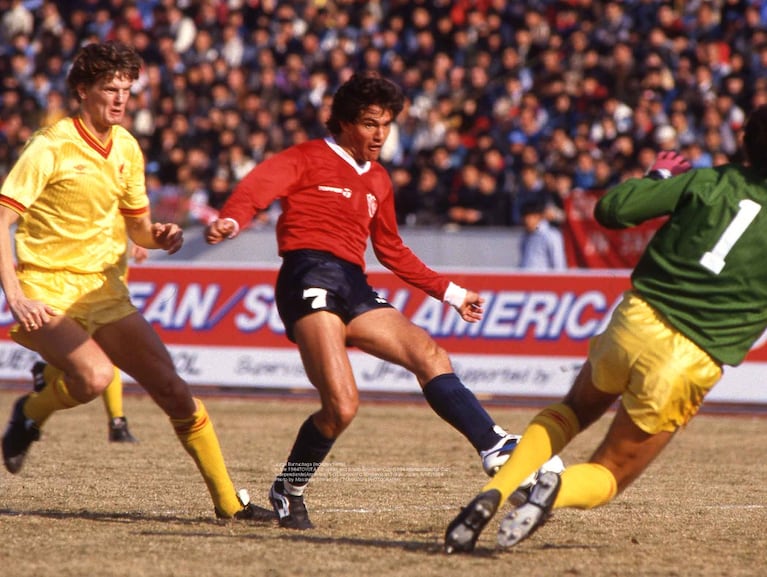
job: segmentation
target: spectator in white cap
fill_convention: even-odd
[[[655,140],[660,150],[672,150],[678,148],[678,143],[676,130],[671,125],[660,125],[655,131]]]

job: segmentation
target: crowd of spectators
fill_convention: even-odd
[[[743,0],[688,1],[510,0],[294,0],[72,0],[66,3],[40,0],[0,0],[0,180],[32,132],[68,113],[66,74],[77,48],[86,42],[116,39],[135,45],[147,63],[131,99],[128,127],[139,139],[147,158],[147,182],[156,216],[187,224],[210,219],[236,183],[253,165],[289,145],[324,135],[331,93],[355,71],[375,70],[401,85],[409,100],[394,126],[382,156],[395,184],[401,224],[450,227],[520,225],[522,205],[545,198],[556,220],[566,196],[575,188],[598,189],[645,172],[658,149],[680,149],[695,166],[713,166],[735,158],[738,131],[751,108],[767,101],[767,2]]]

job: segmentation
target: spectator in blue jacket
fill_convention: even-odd
[[[524,269],[537,270],[563,270],[567,268],[567,264],[562,232],[550,222],[546,215],[548,207],[544,199],[527,201],[522,207],[522,217],[525,230],[521,240],[521,255],[519,267]]]

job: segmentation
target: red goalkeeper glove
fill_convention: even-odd
[[[681,174],[691,169],[691,165],[685,157],[676,151],[670,150],[665,150],[658,153],[655,161],[648,172],[647,176],[654,179],[664,179]]]

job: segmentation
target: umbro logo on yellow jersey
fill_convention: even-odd
[[[77,164],[79,165],[75,165],[74,168],[76,171],[81,172],[85,171],[86,167],[86,165],[82,164]]]

